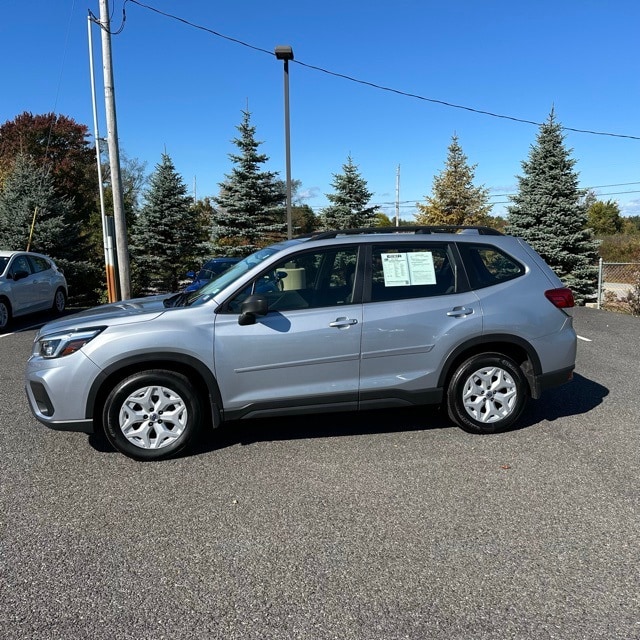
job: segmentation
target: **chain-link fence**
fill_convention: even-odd
[[[612,263],[604,262],[601,258],[599,261],[598,284],[597,307],[600,308],[606,299],[620,300],[630,293],[638,279],[638,274],[640,271],[640,263]]]

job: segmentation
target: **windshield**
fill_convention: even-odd
[[[9,257],[0,257],[0,275],[2,275],[9,261]]]
[[[243,259],[239,262],[233,265],[226,271],[196,291],[189,293],[184,303],[185,306],[190,306],[206,302],[212,298],[239,278],[245,274],[251,269],[273,255],[277,253],[282,249],[282,245],[275,245],[258,251]]]

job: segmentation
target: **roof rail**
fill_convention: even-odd
[[[490,227],[484,226],[462,225],[439,225],[435,226],[415,225],[410,226],[388,227],[379,227],[359,228],[324,231],[304,235],[314,240],[335,238],[340,235],[381,234],[390,233],[423,234],[444,233],[476,232],[479,235],[486,235],[499,236],[504,235],[499,231]]]

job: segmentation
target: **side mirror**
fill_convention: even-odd
[[[190,280],[194,280],[196,276],[196,273],[193,271],[189,271],[186,273],[186,277],[192,279]]]
[[[240,315],[237,322],[242,326],[254,324],[257,316],[265,316],[268,312],[268,302],[266,297],[262,295],[250,295],[242,304],[240,310]]]

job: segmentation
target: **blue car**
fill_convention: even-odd
[[[192,292],[197,290],[226,271],[240,260],[240,258],[213,258],[204,264],[198,273],[191,271],[187,273],[187,277],[194,279],[184,290],[186,292]]]

